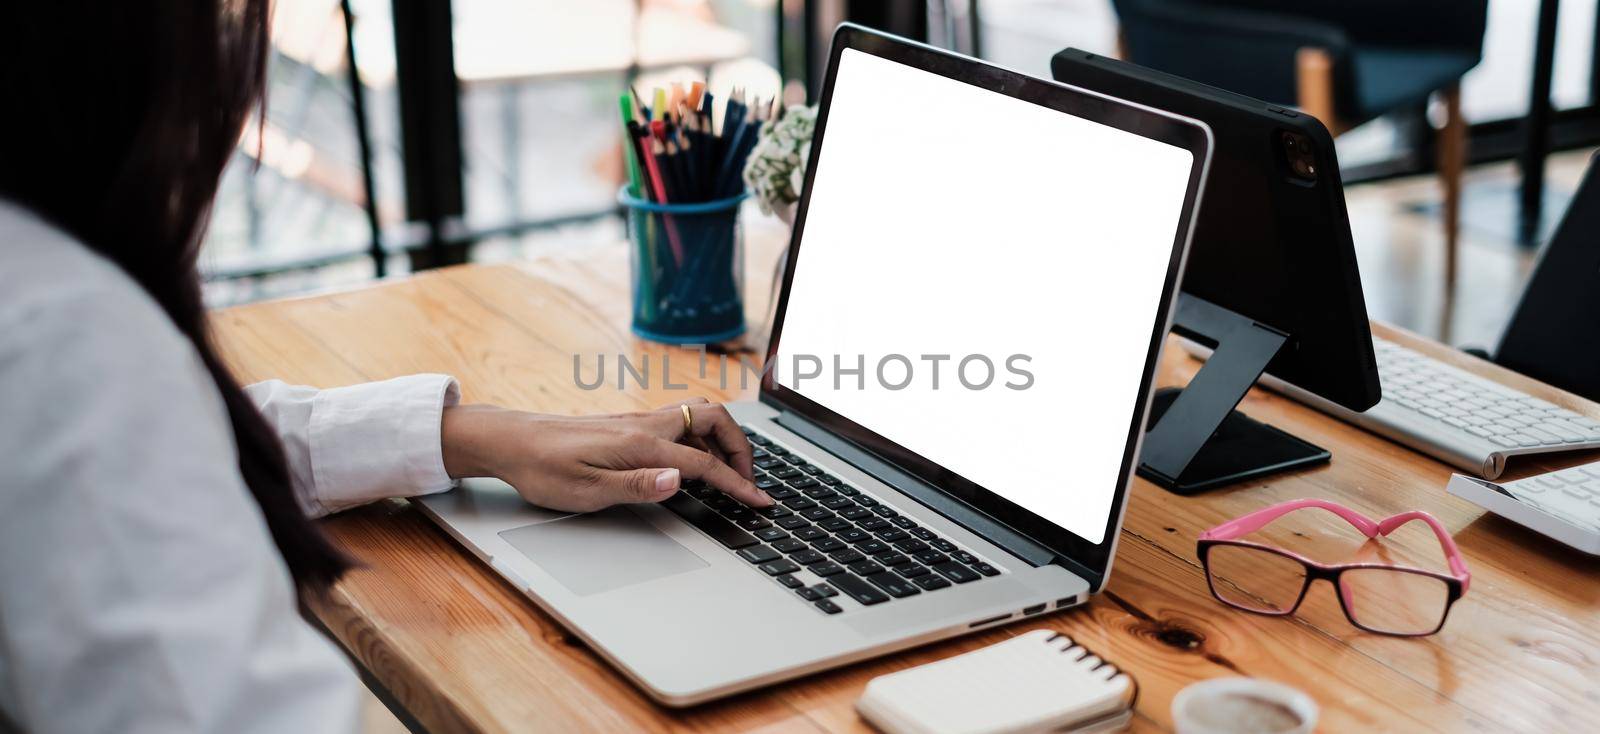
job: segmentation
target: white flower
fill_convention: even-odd
[[[763,127],[758,142],[749,156],[743,174],[744,181],[754,195],[762,211],[769,214],[778,208],[798,201],[809,156],[817,111],[815,107],[795,106],[787,109],[783,117],[775,123]]]

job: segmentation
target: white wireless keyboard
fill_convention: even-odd
[[[1455,474],[1447,486],[1447,492],[1472,502],[1499,515],[1588,554],[1600,556],[1600,461],[1510,482],[1499,483]]]
[[[1382,391],[1382,401],[1364,413],[1357,413],[1269,375],[1262,375],[1259,384],[1348,422],[1438,458],[1461,469],[1491,480],[1501,476],[1510,457],[1600,448],[1600,422],[1386,340],[1373,338]],[[1205,350],[1185,344],[1186,350],[1204,357]]]

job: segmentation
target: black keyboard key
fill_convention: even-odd
[[[834,513],[822,507],[812,507],[814,508],[804,510],[799,514],[803,517],[814,522],[820,522],[835,517]]]
[[[800,496],[800,493],[794,490],[786,488],[777,488],[779,489],[764,490],[772,499],[780,501],[786,500]]]
[[[800,474],[799,470],[788,466],[782,467],[784,468],[771,470],[772,476],[782,479],[788,479],[796,476]]]
[[[812,547],[824,553],[831,553],[847,546],[843,542],[835,538],[829,537],[825,537],[812,542]]]
[[[947,556],[935,550],[928,550],[913,554],[918,561],[928,565],[933,565],[943,563],[949,560]]]
[[[750,517],[736,522],[737,525],[743,529],[752,531],[772,527],[772,523],[767,519],[760,517]]]
[[[941,551],[948,553],[954,552],[959,550],[959,548],[949,541],[942,538],[938,538],[929,542],[933,547]]]
[[[910,536],[904,531],[897,528],[888,528],[890,529],[879,531],[876,534],[881,540],[892,543],[908,539]]]
[[[829,488],[819,485],[804,490],[805,495],[813,499],[820,501],[831,499],[842,499],[853,504],[849,499],[839,496],[837,492]]]
[[[759,566],[762,571],[772,576],[777,576],[792,573],[800,570],[800,566],[787,559],[768,562]]]
[[[754,510],[756,515],[772,520],[793,515],[792,511],[780,505],[775,505]]]
[[[798,496],[782,501],[786,506],[795,511],[799,511],[808,509],[818,506],[813,500],[802,496]]]
[[[808,549],[793,553],[790,557],[791,560],[804,566],[808,566],[823,562],[827,560],[823,554],[808,548]]]
[[[818,486],[818,483],[811,477],[803,475],[787,480],[786,484],[791,487],[797,489],[804,489],[810,487]]]
[[[857,506],[853,506],[840,511],[841,516],[851,520],[855,520],[870,516],[870,511],[865,508]]]
[[[878,505],[878,501],[871,497],[866,495],[861,495],[857,498],[857,502],[863,506],[870,507]]]
[[[800,589],[796,592],[802,597],[810,601],[815,601],[837,596],[838,592],[827,584],[818,584],[811,587]]]
[[[756,538],[720,516],[705,505],[680,491],[661,504],[668,509],[726,547],[732,549],[744,548],[758,543]]]
[[[752,448],[752,459],[761,459],[771,455],[767,451],[761,448]]]
[[[807,541],[814,541],[818,539],[830,537],[826,532],[814,527],[806,527],[794,532],[795,537]]]
[[[967,551],[958,550],[951,553],[952,557],[964,564],[971,565],[978,563],[979,559]]]
[[[752,509],[741,504],[735,504],[723,508],[719,508],[719,512],[728,519],[736,521],[750,518],[755,516]]]
[[[757,531],[753,534],[761,540],[769,542],[789,537],[788,533],[779,528],[769,527]]]
[[[892,527],[885,519],[873,517],[875,518],[858,521],[858,525],[863,529],[870,531],[874,531]]]
[[[773,543],[771,548],[784,553],[792,553],[809,547],[806,543],[797,538],[787,538]]]
[[[806,473],[814,475],[823,475],[824,470],[813,465],[806,465],[801,467]]]
[[[927,574],[913,578],[911,581],[921,588],[930,591],[945,588],[951,586],[951,582],[936,574]]]
[[[754,483],[759,489],[766,490],[780,487],[783,483],[777,479],[769,477],[758,477]]]
[[[835,562],[842,564],[851,564],[863,560],[865,555],[853,549],[844,549],[831,554]]]
[[[980,562],[971,567],[976,570],[984,576],[996,576],[1000,574],[1000,571],[996,568],[989,564]]]
[[[817,523],[820,527],[833,532],[837,532],[848,529],[853,527],[849,521],[836,517]]]
[[[913,563],[906,563],[894,567],[893,570],[900,575],[907,578],[913,578],[929,574],[930,572],[926,567]]]
[[[845,572],[844,567],[832,562],[824,562],[809,567],[809,570],[814,574],[820,577],[826,577]]]
[[[873,509],[875,513],[884,518],[890,518],[897,517],[898,513],[891,508],[885,505],[880,505]]]
[[[768,451],[773,454],[779,456],[787,456],[791,453],[787,449],[776,445],[768,446]]]
[[[693,488],[685,486],[684,491],[686,491],[697,499],[705,500],[719,493],[718,490],[702,484]]]
[[[888,601],[889,597],[884,593],[865,581],[848,573],[833,576],[829,578],[829,583],[860,604],[868,606]]]
[[[867,576],[867,580],[895,598],[903,598],[921,593],[912,582],[893,574],[881,573]]]
[[[838,478],[830,475],[818,476],[819,481],[827,485],[835,487],[840,493],[850,497],[859,494],[859,490],[845,484]]]
[[[937,539],[937,535],[926,528],[915,528],[910,531],[914,537],[927,541]]]
[[[771,443],[770,439],[758,434],[756,435],[751,435],[750,438],[751,443],[760,446],[769,446]]]
[[[760,564],[765,563],[779,559],[781,556],[778,552],[771,548],[763,545],[756,545],[742,549],[737,552],[740,557],[751,563]]]
[[[919,540],[912,539],[900,541],[894,544],[897,549],[906,553],[917,553],[928,549],[927,544]]]
[[[857,550],[865,554],[871,555],[875,555],[889,550],[889,546],[881,541],[874,539],[857,544]]]
[[[781,517],[775,524],[780,527],[791,531],[810,526],[810,522],[798,516]]]
[[[903,516],[892,518],[892,523],[899,528],[909,531],[913,531],[920,528],[910,518]]]
[[[891,551],[877,553],[873,555],[873,560],[886,567],[890,567],[908,563],[909,559],[905,556],[897,552]]]
[[[804,587],[804,582],[792,575],[782,575],[775,578],[786,587],[793,589]]]
[[[743,433],[748,437],[756,435],[754,430],[746,426],[741,425],[740,428]]]
[[[858,528],[851,527],[837,532],[837,536],[839,539],[849,543],[857,543],[866,541],[872,539],[872,536],[867,532]]]
[[[948,560],[942,563],[932,564],[933,569],[956,583],[965,583],[980,579],[979,575],[970,569],[956,562]]]
[[[719,510],[735,506],[737,505],[736,501],[724,494],[718,492],[711,497],[704,501],[706,506]]]
[[[784,466],[786,464],[781,459],[771,456],[758,459],[754,461],[754,465],[766,469]]]
[[[870,560],[863,560],[848,565],[847,568],[853,573],[862,576],[868,576],[884,572],[883,567]]]
[[[856,507],[853,501],[849,498],[841,496],[834,496],[819,500],[821,505],[835,511],[841,511],[852,507]]]
[[[839,613],[843,610],[837,604],[830,600],[826,599],[822,599],[813,603],[817,608],[830,615]]]

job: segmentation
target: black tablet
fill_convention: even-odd
[[[1332,136],[1318,120],[1306,114],[1154,70],[1069,47],[1051,58],[1055,80],[1204,122],[1215,136],[1212,161],[1181,290],[1290,334],[1290,340],[1269,366],[1266,372],[1352,410],[1363,411],[1378,403],[1380,390],[1370,330]]]

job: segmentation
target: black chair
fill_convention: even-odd
[[[1540,258],[1492,359],[1500,365],[1593,401],[1600,401],[1600,317],[1600,154],[1591,157],[1584,179]]]
[[[1443,188],[1446,293],[1453,290],[1456,272],[1460,183],[1466,156],[1466,126],[1461,114],[1459,80],[1481,60],[1488,0],[1112,0],[1120,20],[1119,51],[1123,59],[1270,102],[1296,106],[1320,119],[1336,135],[1377,117],[1396,112],[1418,113],[1425,110],[1429,96],[1438,92],[1446,110],[1446,123],[1436,138],[1437,165]]]

